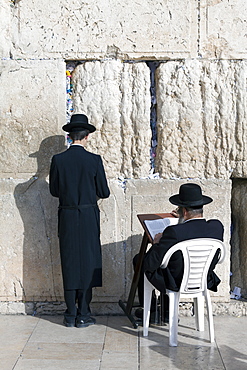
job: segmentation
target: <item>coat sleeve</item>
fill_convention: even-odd
[[[171,257],[167,269],[161,269],[160,266],[162,262],[164,256],[169,249],[178,242],[175,231],[174,230],[175,226],[168,226],[164,231],[159,243],[153,245],[147,253],[144,260],[144,270],[147,277],[150,282],[159,290],[163,293],[166,293],[166,288],[171,290],[178,291],[180,286],[183,274],[183,260],[182,253],[179,251],[175,252]]]
[[[59,176],[56,163],[55,157],[53,157],[52,160],[50,168],[49,181],[49,185],[50,193],[55,197],[59,197]]]
[[[167,227],[164,231],[159,243],[153,245],[146,254],[144,260],[144,271],[148,271],[152,272],[158,269],[160,266],[162,262],[163,258],[165,254],[171,247],[177,243],[177,238],[175,232],[173,231],[173,227]]]
[[[103,165],[101,157],[99,155],[98,160],[98,164],[97,171],[95,179],[96,191],[96,195],[100,198],[108,198],[110,194],[110,191],[108,186],[104,168]]]

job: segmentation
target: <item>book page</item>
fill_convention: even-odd
[[[160,218],[162,219],[148,220],[144,220],[144,222],[153,240],[156,234],[161,233],[165,230],[165,228],[171,225],[174,225],[178,223],[178,218]]]

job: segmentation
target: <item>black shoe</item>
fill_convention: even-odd
[[[84,319],[76,319],[76,327],[78,328],[82,328],[90,326],[88,325],[93,325],[97,322],[96,321],[94,318],[90,317],[89,318],[82,320]]]
[[[75,322],[68,322],[64,317],[63,324],[67,327],[75,327]]]
[[[143,309],[141,306],[139,309],[138,307],[135,311],[135,316],[140,319],[143,319]]]

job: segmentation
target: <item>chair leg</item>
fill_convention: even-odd
[[[148,336],[148,332],[150,315],[150,310],[152,294],[152,290],[154,289],[153,285],[150,283],[144,273],[144,301],[143,320],[143,336]]]
[[[206,299],[207,315],[208,319],[209,333],[210,342],[213,343],[214,343],[215,340],[214,335],[214,327],[213,320],[212,305],[210,295],[208,289],[206,292]]]
[[[179,302],[180,292],[168,291],[167,292],[169,296],[169,345],[176,348],[177,344],[178,322],[178,320]]]
[[[199,297],[194,298],[194,308],[195,312],[196,328],[199,331],[204,331],[204,298],[203,296],[199,296]]]

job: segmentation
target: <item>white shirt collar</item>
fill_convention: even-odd
[[[80,146],[84,148],[85,147],[81,144],[72,144],[69,146]]]
[[[196,218],[197,217],[189,219],[188,219],[182,222],[184,223],[189,221],[198,220],[205,220],[205,218],[203,217],[198,217]]]

